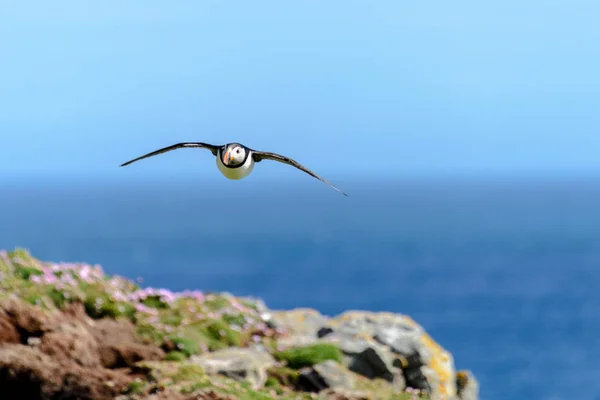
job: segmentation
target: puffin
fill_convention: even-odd
[[[209,150],[216,158],[217,169],[227,178],[231,180],[239,180],[245,178],[253,171],[255,163],[265,160],[270,160],[280,162],[294,167],[323,182],[345,196],[349,196],[348,195],[325,179],[316,174],[296,161],[286,156],[275,153],[255,150],[248,147],[240,143],[233,142],[222,145],[217,145],[201,142],[181,142],[156,150],[126,162],[119,166],[123,167],[140,160],[178,149],[185,148],[197,148]]]

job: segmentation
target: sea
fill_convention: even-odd
[[[38,258],[54,261],[78,261],[101,265],[109,273],[142,280],[144,285],[179,290],[227,291],[236,295],[260,297],[274,310],[308,306],[331,316],[347,310],[390,311],[410,315],[453,355],[457,369],[471,369],[479,382],[481,400],[600,400],[600,179],[425,178],[371,181],[367,178],[337,183],[350,195],[346,198],[315,179],[287,181],[260,180],[204,182],[200,179],[112,182],[78,181],[2,184],[0,189],[0,248],[26,247]]]

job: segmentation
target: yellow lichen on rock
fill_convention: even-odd
[[[455,373],[453,357],[426,333],[422,333],[420,339],[429,352],[431,356],[426,365],[434,371],[436,379],[431,379],[436,381],[434,386],[431,395],[432,399],[446,400],[453,399],[456,395],[456,388]]]

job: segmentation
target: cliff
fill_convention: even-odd
[[[0,251],[0,399],[77,399],[81,400],[114,399],[180,400],[203,399],[389,399],[476,400],[478,395],[477,381],[469,371],[455,371],[452,356],[429,336],[420,325],[404,314],[349,311],[332,318],[309,309],[282,311],[269,310],[261,300],[237,297],[227,293],[204,293],[197,291],[174,293],[163,289],[143,288],[123,277],[106,275],[100,267],[83,264],[42,262],[19,249],[11,252]]]

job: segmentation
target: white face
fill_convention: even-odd
[[[223,158],[222,160],[224,165],[229,166],[234,166],[239,165],[243,163],[246,157],[246,151],[242,146],[234,144],[235,145],[228,145],[223,154]]]

